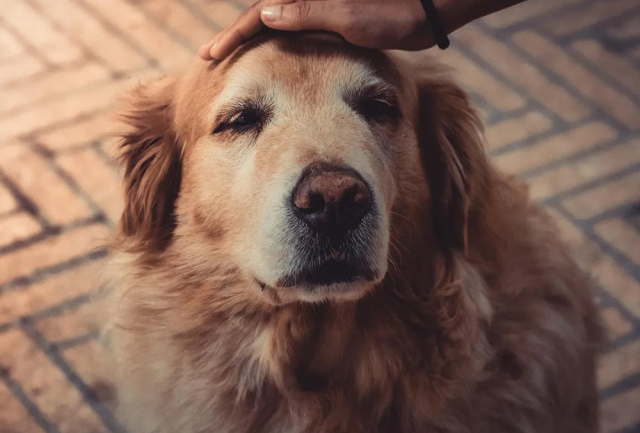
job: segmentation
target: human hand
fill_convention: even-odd
[[[370,48],[385,49],[419,50],[429,48],[435,44],[435,39],[427,23],[426,14],[419,0],[317,0],[307,1],[285,0],[260,0],[249,9],[232,25],[218,34],[208,43],[201,47],[199,54],[204,60],[221,59],[230,54],[233,50],[259,31],[265,25],[274,29],[294,31],[301,30],[325,30],[338,33],[352,44]],[[447,11],[445,4],[448,0],[434,0],[444,28],[448,32],[455,30],[456,26]]]
[[[422,50],[434,46],[436,42],[420,0],[260,0],[250,8],[232,25],[215,36],[211,41],[200,48],[199,55],[203,60],[222,59],[255,34],[265,25],[273,29],[294,31],[305,30],[324,30],[338,33],[352,44],[370,48],[381,49]],[[522,2],[523,0],[433,0],[443,29],[448,34],[474,20]]]

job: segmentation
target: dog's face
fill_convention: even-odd
[[[220,81],[219,93],[208,101],[207,108],[198,114],[206,124],[192,144],[184,165],[183,206],[191,207],[191,214],[199,213],[204,227],[214,227],[228,237],[238,267],[265,289],[281,291],[281,297],[309,300],[359,297],[386,274],[391,212],[395,199],[397,158],[408,151],[403,149],[411,144],[411,133],[400,112],[398,86],[376,72],[375,67],[364,60],[328,52],[317,56],[305,56],[287,51],[287,46],[274,41],[249,51],[237,59],[221,80],[214,68],[195,88]]]
[[[126,167],[127,206],[122,221],[122,232],[150,251],[160,251],[169,247],[186,248],[202,256],[220,257],[221,252],[248,282],[247,290],[267,292],[262,297],[280,302],[358,299],[383,279],[388,271],[394,215],[407,216],[429,197],[423,164],[428,154],[420,150],[421,133],[416,124],[420,116],[419,93],[415,80],[402,75],[393,59],[381,54],[356,50],[326,36],[308,35],[301,42],[285,38],[270,38],[247,47],[218,66],[200,64],[178,80],[158,83],[137,96],[131,116],[135,131],[126,137],[123,146]],[[429,135],[436,145],[440,135],[435,127]]]

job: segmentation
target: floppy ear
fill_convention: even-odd
[[[120,161],[124,168],[124,183],[125,201],[124,210],[120,222],[120,233],[128,248],[138,251],[145,250],[158,251],[164,249],[171,239],[176,224],[175,203],[179,192],[181,179],[181,150],[174,128],[174,109],[173,102],[174,82],[165,80],[161,80],[150,85],[138,87],[131,95],[128,110],[124,111],[123,119],[131,129],[120,138]]]
[[[418,130],[418,137],[422,163],[431,192],[432,212],[436,237],[442,248],[467,252],[467,233],[470,215],[477,193],[483,189],[488,175],[488,165],[483,146],[481,122],[471,105],[465,92],[457,85],[445,77],[447,70],[424,71],[418,82],[419,107]]]

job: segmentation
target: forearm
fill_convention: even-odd
[[[475,20],[523,2],[526,0],[434,0],[434,4],[438,10],[444,25],[446,31],[450,33],[467,24]]]

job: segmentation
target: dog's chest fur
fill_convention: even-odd
[[[144,300],[139,297],[126,305],[133,310],[121,317],[135,318],[135,322],[119,324],[128,334],[118,339],[130,338],[129,344],[136,345],[136,357],[124,360],[133,379],[121,381],[132,387],[141,386],[166,394],[167,399],[150,399],[171,401],[171,409],[156,407],[147,419],[158,419],[158,431],[183,431],[208,432],[212,424],[218,432],[392,432],[403,422],[409,430],[420,427],[442,409],[442,401],[455,397],[481,368],[486,343],[481,331],[489,313],[465,291],[454,288],[444,298],[434,297],[428,302],[406,295],[409,291],[385,287],[357,303],[283,306],[269,310],[244,311],[237,305],[231,308],[212,308],[208,301],[220,303],[220,299],[193,299],[189,295],[204,292],[187,286]],[[167,339],[168,345],[143,343],[157,338]],[[415,415],[409,415],[399,408],[415,406]],[[123,404],[146,404],[127,401],[125,386]],[[443,361],[453,353],[459,353],[454,360]],[[153,365],[139,365],[153,358]],[[174,328],[165,336],[167,324]],[[140,431],[155,431],[145,425]],[[170,424],[174,430],[160,430]],[[224,284],[233,284],[231,276]],[[467,313],[452,315],[454,311]]]

